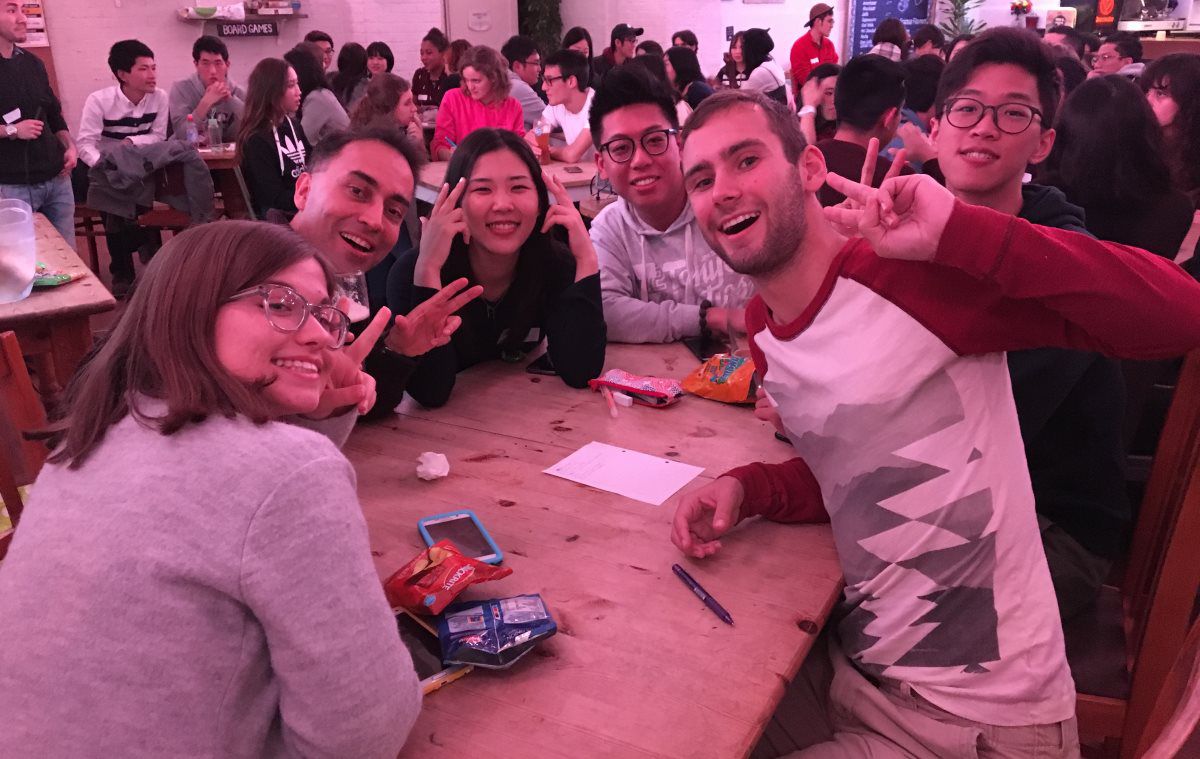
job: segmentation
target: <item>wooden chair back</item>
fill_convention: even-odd
[[[23,506],[18,487],[34,482],[48,454],[46,448],[42,443],[25,439],[24,432],[45,428],[46,416],[40,399],[32,384],[15,333],[9,332],[0,333],[0,496],[4,501],[12,528],[0,534],[0,559],[6,553],[12,532],[19,522]]]
[[[105,229],[100,212],[77,202],[75,208],[74,222],[76,238],[83,237],[86,241],[89,257],[88,263],[91,270],[96,274],[100,274],[100,261],[97,239],[106,235]]]
[[[1128,569],[1121,590],[1125,619],[1127,650],[1132,679],[1122,736],[1121,756],[1133,756],[1144,733],[1155,701],[1186,638],[1200,584],[1200,563],[1194,559],[1195,546],[1200,544],[1200,395],[1200,349],[1186,357],[1155,456],[1132,542]]]
[[[1173,757],[1194,756],[1200,749],[1200,623],[1194,623],[1182,649],[1166,680],[1148,720],[1137,754],[1141,759],[1169,759]]]

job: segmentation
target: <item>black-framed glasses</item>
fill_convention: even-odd
[[[977,99],[966,97],[948,99],[943,110],[944,117],[951,126],[964,129],[972,128],[979,123],[990,109],[996,127],[1002,132],[1012,135],[1020,134],[1027,130],[1036,117],[1039,121],[1043,118],[1042,112],[1038,109],[1023,103],[1003,103],[993,106],[986,105]]]
[[[561,76],[555,76],[543,75],[542,78],[543,83],[547,85],[553,84],[556,81],[560,81],[565,79],[567,77]]]
[[[533,60],[527,59],[519,62],[527,66],[535,66],[540,67],[542,64],[540,57]]]
[[[264,313],[269,324],[280,332],[291,333],[299,331],[310,314],[329,335],[329,348],[338,349],[344,344],[350,321],[347,315],[332,305],[311,304],[303,296],[290,286],[279,284],[265,284],[243,290],[230,297],[230,301],[251,297],[261,297]]]
[[[642,135],[639,141],[644,151],[651,156],[661,155],[669,149],[672,136],[676,135],[678,130],[671,128],[648,131]],[[632,138],[621,135],[601,145],[601,150],[607,154],[611,160],[617,163],[627,163],[633,158],[637,142]]]

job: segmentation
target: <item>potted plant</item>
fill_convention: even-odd
[[[950,38],[966,34],[978,34],[986,27],[986,23],[974,21],[969,15],[983,4],[983,0],[939,0],[938,13],[942,20],[938,27]]]
[[[545,54],[559,49],[562,35],[562,23],[560,9],[561,0],[518,0],[518,21],[520,33],[531,37]]]

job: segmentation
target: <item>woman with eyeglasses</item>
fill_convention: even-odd
[[[229,221],[194,227],[171,239],[155,258],[110,336],[74,378],[52,448],[0,573],[0,699],[6,704],[0,751],[2,756],[396,756],[419,711],[420,689],[373,564],[352,468],[337,448],[358,414],[373,403],[374,387],[359,364],[376,333],[343,348],[348,319],[332,303],[332,274],[316,250],[286,226]]]
[[[607,332],[602,311],[599,268],[596,253],[582,219],[561,182],[544,174],[529,146],[512,131],[479,128],[465,138],[449,163],[445,183],[425,224],[419,251],[411,251],[395,263],[388,282],[388,303],[394,312],[406,314],[460,276],[484,288],[481,296],[459,310],[462,322],[449,344],[426,352],[408,383],[407,392],[426,408],[445,405],[454,387],[457,372],[487,360],[519,362],[545,338],[551,366],[568,386],[582,388],[603,369]],[[558,225],[566,230],[568,243],[564,246],[549,233]]]

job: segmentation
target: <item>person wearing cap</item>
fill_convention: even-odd
[[[639,27],[632,27],[624,23],[616,25],[612,30],[610,37],[610,47],[605,49],[600,57],[596,59],[594,66],[597,82],[612,68],[634,58],[638,38],[644,33],[644,29]]]
[[[799,102],[799,90],[813,68],[824,63],[838,63],[839,58],[830,37],[834,21],[833,16],[834,8],[824,3],[816,3],[810,10],[809,21],[804,25],[810,29],[793,44],[790,54],[791,75],[797,101]]]

